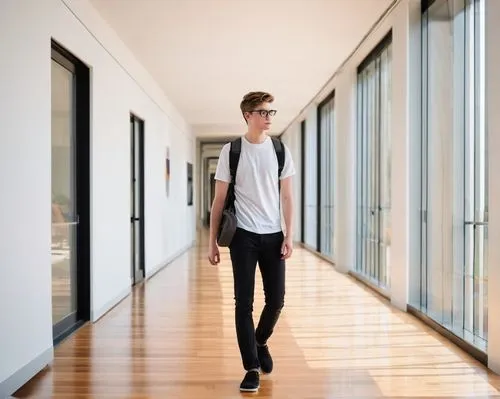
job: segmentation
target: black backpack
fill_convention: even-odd
[[[218,245],[222,247],[229,247],[237,227],[237,223],[234,204],[235,198],[235,193],[234,188],[237,169],[241,152],[241,138],[238,138],[230,143],[230,150],[229,157],[231,181],[229,184],[218,232],[217,239]],[[283,145],[279,139],[275,137],[271,137],[277,158],[278,162],[278,173],[279,189],[281,185],[280,179],[285,160],[285,153]]]

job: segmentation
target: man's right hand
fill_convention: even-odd
[[[208,259],[212,265],[217,265],[220,261],[220,255],[218,247],[216,240],[216,233],[218,230],[221,219],[227,193],[229,185],[229,183],[220,180],[216,180],[215,187],[215,194],[211,209],[210,216],[210,225],[209,242]]]
[[[209,245],[208,258],[211,264],[213,265],[217,265],[220,261],[220,255],[218,247],[216,243],[214,243]]]

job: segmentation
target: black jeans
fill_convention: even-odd
[[[248,370],[260,367],[257,354],[257,344],[264,345],[272,334],[284,305],[285,287],[285,262],[281,257],[281,248],[284,237],[282,232],[267,234],[257,234],[238,228],[229,247],[232,262],[234,283],[235,307],[235,320],[238,343],[244,368]],[[256,331],[254,325],[252,314],[253,310],[255,277],[257,262],[262,276],[265,299],[265,304]]]

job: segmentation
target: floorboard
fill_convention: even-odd
[[[285,307],[277,328],[269,343],[275,365],[274,373],[262,377],[260,391],[256,394],[241,394],[238,389],[243,373],[234,330],[234,307],[231,268],[227,251],[222,251],[222,265],[213,268],[206,260],[206,238],[201,236],[200,245],[183,255],[144,284],[136,287],[131,295],[94,325],[87,325],[55,348],[55,362],[15,394],[15,398],[127,398],[134,399],[147,398],[224,399],[245,397],[307,399],[332,398],[499,398],[500,378],[488,372],[483,366],[412,316],[392,308],[388,302],[349,276],[336,272],[332,265],[301,248],[297,248],[287,267],[287,293]],[[257,322],[263,303],[262,285],[258,268],[254,317]]]

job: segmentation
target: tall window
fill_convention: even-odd
[[[312,123],[307,123],[304,127],[305,131],[304,144],[304,179],[305,188],[304,199],[304,242],[306,246],[312,249],[318,249],[318,242],[317,238],[318,234],[318,185],[319,181],[318,176],[318,155],[319,151],[318,142],[318,136],[316,128]]]
[[[300,213],[301,221],[301,242],[305,244],[306,231],[305,233],[306,219],[305,217],[306,213],[306,120],[301,121],[301,147],[300,145],[301,153],[301,215]]]
[[[418,287],[411,287],[419,292],[418,303],[412,304],[435,321],[470,343],[482,350],[486,350],[487,334],[487,228],[488,224],[487,151],[485,128],[485,79],[484,0],[435,0],[424,10],[422,19],[423,45],[423,104],[422,122],[421,240],[420,279]]]
[[[331,259],[333,255],[334,225],[334,194],[335,180],[334,175],[335,171],[334,167],[335,145],[334,124],[335,120],[334,99],[333,91],[328,97],[319,104],[318,111],[318,146],[320,150],[320,156],[318,159],[318,196],[319,202],[317,218],[318,218],[318,251]]]
[[[390,32],[358,68],[357,104],[357,251],[356,272],[376,286],[389,290],[390,280],[391,212],[391,131],[390,127],[391,111],[391,76],[392,36]]]

